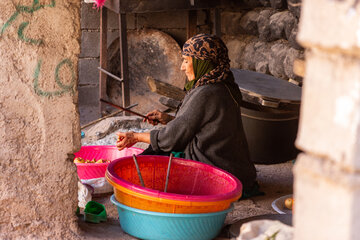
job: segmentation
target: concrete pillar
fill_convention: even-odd
[[[360,239],[360,208],[358,203],[360,195],[360,82],[360,2],[352,0],[333,1],[325,0],[303,0],[302,5],[298,40],[306,49],[306,74],[304,79],[301,114],[298,136],[296,145],[305,152],[298,157],[294,170],[295,178],[295,209],[294,220],[296,240],[307,240],[311,239],[322,240],[347,240]]]
[[[71,154],[80,148],[80,127],[77,106],[77,81],[80,29],[80,0],[61,1],[57,0],[27,0],[17,1],[5,0],[0,2],[0,173],[0,239],[76,239],[78,231],[75,212],[77,208],[77,181],[76,168],[72,162]]]

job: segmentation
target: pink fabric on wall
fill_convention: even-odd
[[[103,7],[104,4],[106,0],[95,0],[94,6],[99,9],[99,8]]]

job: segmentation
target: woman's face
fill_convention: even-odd
[[[184,71],[189,81],[194,80],[195,78],[194,69],[193,71],[193,66],[192,57],[186,56],[181,56],[183,57],[183,61],[181,66],[181,70]]]

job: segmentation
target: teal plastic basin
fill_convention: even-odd
[[[233,206],[226,210],[218,212],[195,214],[179,214],[154,212],[133,208],[120,203],[116,200],[114,195],[111,196],[111,201],[117,208],[119,216],[120,227],[127,233],[138,238],[148,240],[209,240],[215,238],[220,232],[225,220],[227,213],[233,209]]]

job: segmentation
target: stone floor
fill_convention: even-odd
[[[265,193],[263,196],[258,196],[245,200],[240,200],[234,204],[234,210],[229,213],[225,221],[223,229],[216,240],[233,239],[234,237],[229,230],[230,226],[238,226],[239,222],[246,221],[247,218],[255,216],[273,214],[279,214],[270,206],[274,200],[285,195],[292,194],[293,190],[293,175],[292,171],[293,165],[293,161],[289,161],[284,163],[269,165],[256,165],[257,173],[257,179],[260,185],[260,190]],[[110,195],[103,196],[94,196],[93,200],[105,205],[109,221],[97,224],[84,222],[83,215],[79,215],[79,226],[81,230],[82,238],[88,240],[104,240],[119,239],[130,240],[137,239],[123,232],[119,223],[117,209],[110,201]],[[130,129],[134,128],[148,129],[150,125],[143,123],[138,117],[116,117],[108,119],[102,121],[93,126],[83,129],[85,133],[85,137],[82,141],[83,145],[112,145],[116,140],[115,129]],[[134,146],[144,149],[146,146],[140,144]]]
[[[246,200],[240,200],[234,204],[234,210],[228,214],[227,218],[226,218],[223,230],[218,236],[217,240],[234,239],[235,236],[229,232],[229,227],[233,224],[250,217],[268,214],[277,214],[277,212],[273,210],[271,203],[278,198],[292,193],[293,179],[292,169],[294,164],[290,161],[285,163],[270,165],[256,165],[258,173],[258,179],[261,189],[266,195],[254,197]],[[83,239],[92,240],[101,240],[119,239],[130,240],[137,239],[123,232],[119,224],[117,211],[115,206],[110,201],[110,195],[93,197],[93,200],[98,202],[104,204],[108,215],[108,220],[109,221],[97,224],[89,223],[83,221],[83,215],[80,215],[79,220],[79,226],[82,231]]]

